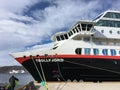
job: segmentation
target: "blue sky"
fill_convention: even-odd
[[[105,11],[110,9],[115,10],[120,10],[120,0],[114,0],[114,2],[113,4],[113,0],[8,0],[0,0],[0,66],[17,65],[21,65],[15,61],[12,57],[7,54],[10,52],[15,52],[27,50],[28,48],[41,47],[47,47],[51,45],[51,42],[50,37],[57,32],[62,31],[66,31],[71,27],[78,21],[82,19],[93,19],[99,14]],[[44,44],[46,45],[41,45]]]

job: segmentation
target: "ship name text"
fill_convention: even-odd
[[[45,59],[47,58],[43,59],[35,59],[37,63],[38,62],[63,62],[65,60],[61,58],[59,58],[61,59],[57,58],[56,59],[50,58]]]

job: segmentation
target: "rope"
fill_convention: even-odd
[[[31,57],[32,60],[36,69],[41,80],[43,81],[43,79],[38,69],[33,57]]]
[[[37,71],[39,76],[40,76],[40,77],[43,83],[45,80],[45,89],[48,90],[48,88],[46,82],[45,76],[43,70],[41,62],[40,63],[41,70],[43,75],[43,78],[42,77],[38,69],[33,57],[31,57],[32,60]],[[44,78],[44,81],[43,79]]]
[[[57,62],[57,65],[59,73],[62,79],[65,81],[65,80],[62,74],[60,69],[59,62]]]
[[[118,74],[120,74],[120,72],[115,71],[106,69],[101,68],[97,67],[84,64],[76,63],[76,62],[64,61],[66,62],[78,65],[84,66],[97,69],[106,71]]]
[[[56,62],[57,64],[58,69],[60,77],[65,81],[65,80],[61,72],[59,62]],[[66,81],[63,85],[61,84],[59,84],[56,90],[62,90],[63,88],[67,83]],[[56,53],[56,57],[57,59],[57,55]]]
[[[56,90],[62,90],[67,83],[66,81],[63,85],[60,83],[57,88]]]
[[[48,90],[48,86],[46,82],[45,74],[42,67],[42,63],[40,62],[41,71],[42,71],[43,78],[45,82],[45,89]]]
[[[64,82],[65,80],[61,72],[59,62],[55,62],[57,63],[57,67],[59,72],[60,77],[63,79]],[[57,53],[55,57],[56,59],[57,57]],[[52,58],[53,58],[53,57],[52,56]]]

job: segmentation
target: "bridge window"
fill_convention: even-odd
[[[73,32],[71,30],[68,34],[69,36],[73,35]]]
[[[56,36],[58,42],[59,40],[60,42],[60,37],[58,36]]]
[[[84,31],[86,30],[86,24],[81,24],[83,32]]]
[[[73,32],[76,33],[75,29],[73,29]]]
[[[87,27],[87,31],[91,31],[89,30],[92,28],[92,24],[88,24]]]
[[[116,54],[116,53],[115,49],[111,49],[110,51],[112,56],[115,56]]]
[[[76,26],[75,29],[78,33],[79,31],[77,27]]]
[[[97,49],[93,49],[93,51],[94,55],[98,55],[99,54],[99,50]]]
[[[103,49],[102,51],[103,55],[108,55],[108,49]]]
[[[82,49],[81,48],[77,48],[75,51],[76,54],[82,54]]]
[[[77,26],[79,30],[80,31],[81,31],[80,26],[81,25],[77,25]]]
[[[84,50],[85,54],[90,55],[91,49],[89,48],[85,48]]]
[[[64,40],[64,36],[62,35],[60,35],[61,39]]]
[[[72,31],[70,31],[71,35],[73,35]]]
[[[65,39],[68,39],[68,35],[66,34],[64,34]]]
[[[71,36],[71,33],[69,31],[68,35]]]

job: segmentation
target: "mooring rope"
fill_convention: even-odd
[[[31,57],[31,58],[36,69],[41,80],[42,82],[43,80],[43,79],[41,75],[35,62],[33,57]]]
[[[62,74],[60,69],[59,62],[56,62],[57,64],[58,69],[60,76],[63,80],[64,82],[65,80]]]
[[[68,61],[64,61],[66,62],[78,65],[84,66],[92,68],[101,70],[110,72],[115,73],[120,75],[120,72],[115,71],[111,70],[105,69],[98,67],[88,65],[84,64],[82,64],[74,62]]]
[[[40,64],[41,70],[43,75],[43,79],[42,76],[39,71],[38,68],[34,60],[34,58],[32,57],[31,58],[33,62],[36,69],[40,78],[42,83],[45,82],[44,85],[45,86],[45,90],[48,90],[47,84],[46,83],[45,75],[44,75],[43,68],[42,68],[42,64]],[[44,80],[43,80],[44,77]]]
[[[45,74],[43,70],[42,63],[40,61],[40,66],[42,73],[45,84],[45,86],[46,90],[48,90],[48,86],[46,81]]]

